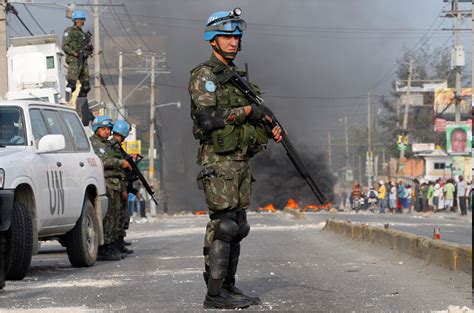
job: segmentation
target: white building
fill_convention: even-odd
[[[416,155],[424,158],[425,162],[424,167],[425,165],[425,174],[424,178],[427,180],[434,181],[439,178],[443,178],[447,179],[451,177],[451,171],[452,157],[448,155],[448,154],[441,150],[435,150],[431,152],[420,153]]]
[[[65,103],[66,76],[65,61],[65,55],[58,43],[57,36],[54,34],[36,36],[11,38],[9,47],[7,52],[8,72],[8,91],[5,97],[9,100],[17,99],[28,100],[40,100],[55,103]]]

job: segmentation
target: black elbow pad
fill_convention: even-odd
[[[225,126],[223,118],[219,116],[211,116],[215,114],[211,114],[208,110],[204,110],[202,111],[197,113],[196,116],[199,127],[200,127],[207,131],[212,131],[216,129],[222,128]]]

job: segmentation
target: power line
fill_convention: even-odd
[[[138,37],[138,38],[148,50],[150,53],[152,50],[148,45],[143,39],[140,34],[137,28],[135,23],[133,22],[131,18],[128,10],[125,4],[123,7],[123,8],[128,19],[130,23],[131,24],[134,31]]]
[[[47,34],[46,32],[39,23],[33,15],[28,8],[26,4],[23,4],[24,7],[30,16],[36,24],[41,31],[46,35]]]
[[[132,36],[131,37],[127,29],[121,20],[119,15],[118,14],[115,9],[115,7],[112,7],[112,11],[115,16],[114,20],[115,22],[119,27],[122,31],[123,34],[125,34],[125,37],[128,42],[132,48],[132,50],[133,50],[139,46],[134,40]],[[112,4],[112,2],[113,1],[109,0],[109,3]]]
[[[6,6],[6,12],[14,14],[23,26],[28,32],[31,36],[35,36],[34,35],[19,16],[18,12],[14,6],[9,3],[7,3]]]

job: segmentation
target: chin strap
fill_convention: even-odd
[[[241,39],[239,42],[239,46],[237,50],[237,52],[226,52],[222,50],[217,40],[216,39],[216,43],[215,47],[214,45],[211,47],[225,59],[229,61],[230,61],[234,60],[239,50],[240,51],[241,49]]]

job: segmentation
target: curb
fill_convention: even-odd
[[[322,230],[334,231],[336,233],[341,234],[354,240],[365,241],[390,248],[392,250],[410,255],[424,260],[426,265],[433,264],[455,271],[461,271],[472,275],[472,247],[464,245],[460,245],[440,240],[434,240],[429,238],[391,229],[386,229],[381,227],[369,226],[365,224],[354,224],[350,222],[337,221],[333,220],[326,220],[326,224]]]

